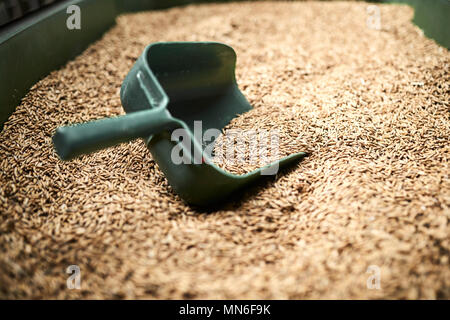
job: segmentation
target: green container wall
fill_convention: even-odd
[[[14,22],[0,29],[0,131],[4,123],[29,90],[31,86],[44,77],[78,55],[92,43],[101,37],[115,22],[115,17],[123,12],[156,9],[163,9],[171,6],[187,4],[194,1],[178,0],[91,0],[73,0],[55,4],[38,12],[28,15],[19,21]],[[66,26],[67,15],[66,8],[73,3],[81,8],[82,30],[69,30]]]
[[[408,4],[414,8],[414,15],[413,22],[422,29],[427,37],[433,39],[438,43],[448,49],[450,49],[450,0],[389,0],[390,3],[397,3]]]
[[[58,3],[35,14],[31,14],[20,20],[4,27],[0,32],[0,129],[31,86],[51,72],[57,69],[79,54],[91,43],[98,39],[108,29],[114,24],[114,18],[117,12],[113,0],[82,0]],[[82,30],[69,30],[66,26],[67,14],[66,9],[69,4],[75,4],[80,6],[82,14]]]

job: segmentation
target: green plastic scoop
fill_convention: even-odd
[[[121,101],[127,115],[58,128],[53,138],[55,148],[61,159],[68,160],[78,156],[138,138],[144,138],[153,157],[175,191],[188,203],[203,206],[211,205],[224,200],[238,190],[265,175],[275,174],[277,169],[305,156],[305,153],[297,153],[257,170],[244,175],[233,175],[213,164],[210,157],[204,153],[205,149],[201,138],[208,129],[222,129],[234,117],[253,108],[240,91],[235,80],[235,70],[236,54],[232,48],[224,44],[212,42],[171,42],[169,43],[155,43],[148,46],[128,74],[121,87]],[[173,141],[171,134],[177,129],[184,129],[191,141]],[[185,161],[173,161],[174,148],[181,148]],[[197,121],[201,121],[201,137],[194,133]],[[199,153],[201,161],[195,158]]]

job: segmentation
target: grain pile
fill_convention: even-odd
[[[407,6],[381,5],[382,30],[377,31],[366,28],[366,3],[308,3],[276,2],[190,6],[162,11],[119,16],[118,25],[76,59],[36,84],[10,118],[0,136],[0,298],[398,298],[450,298],[449,240],[450,194],[449,169],[450,148],[449,87],[449,52],[425,37],[411,22],[413,10]],[[310,151],[310,156],[278,178],[248,190],[241,200],[232,202],[214,212],[204,212],[185,205],[171,190],[164,177],[141,141],[129,143],[66,163],[60,162],[52,150],[51,135],[58,126],[122,113],[119,96],[121,82],[146,45],[155,41],[208,41],[221,41],[234,47],[238,55],[237,76],[240,87],[255,109],[231,122],[229,128],[277,128],[280,132],[281,156],[299,151]],[[81,268],[81,290],[68,290],[66,268],[74,264]],[[380,267],[380,290],[367,288],[368,266]],[[237,174],[253,169],[250,165],[225,168]]]

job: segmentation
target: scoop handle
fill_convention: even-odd
[[[140,137],[145,137],[162,131],[171,127],[175,122],[166,108],[157,108],[134,112],[126,115],[98,120],[85,123],[62,127],[58,128],[53,137],[53,143],[57,153],[62,160],[69,160],[81,155],[89,153],[121,143],[130,141]]]

